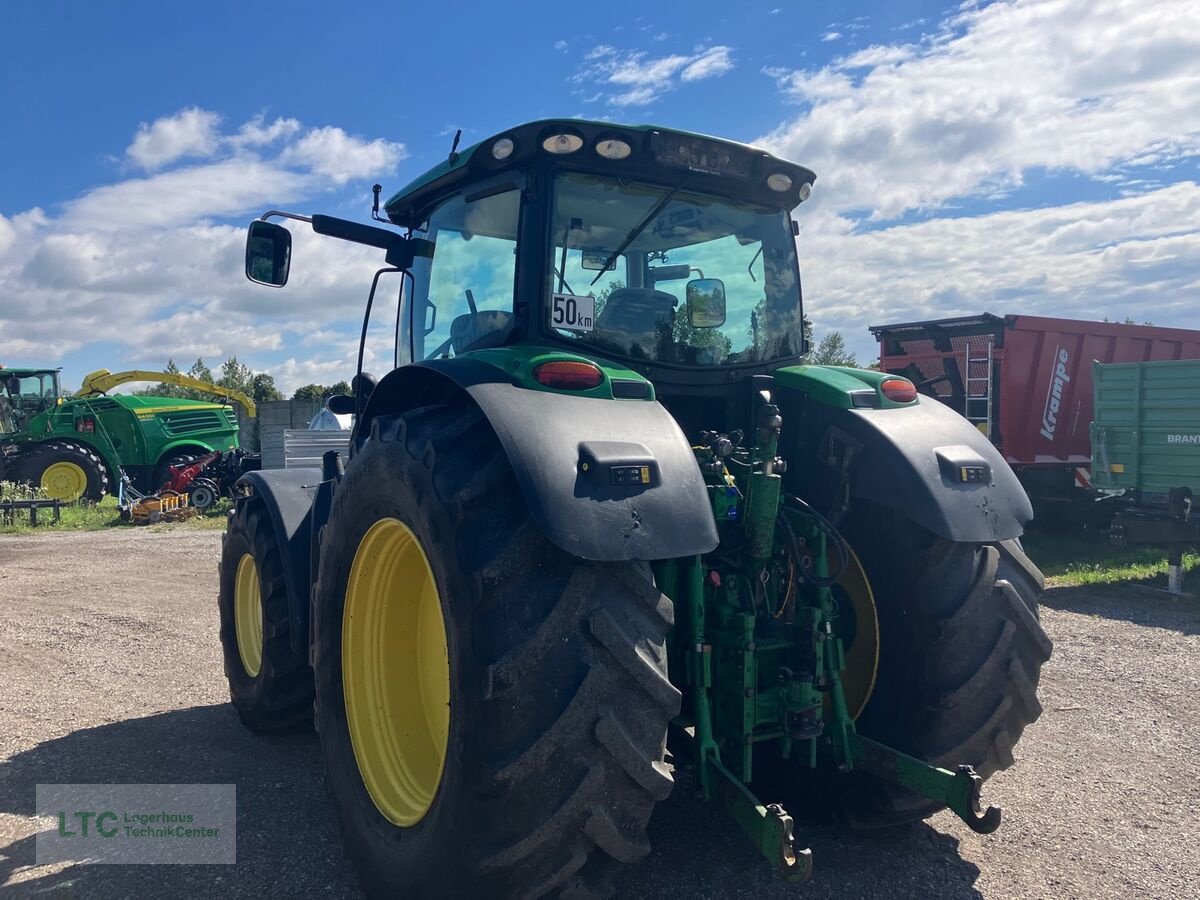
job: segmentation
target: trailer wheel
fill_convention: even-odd
[[[316,717],[344,845],[369,896],[429,897],[603,897],[616,870],[648,853],[645,826],[656,802],[667,797],[674,782],[663,761],[668,721],[679,711],[680,695],[667,679],[665,642],[673,608],[637,563],[603,564],[577,560],[550,544],[532,522],[506,457],[486,420],[473,405],[431,406],[374,421],[370,438],[346,469],[325,528],[314,608]]]
[[[218,502],[220,495],[220,489],[215,481],[205,478],[196,478],[187,486],[186,490],[189,495],[189,504],[202,512],[206,511],[212,507]]]
[[[88,446],[71,441],[53,441],[36,445],[22,455],[16,466],[16,480],[29,483],[53,499],[71,502],[83,499],[98,503],[109,491],[108,471],[102,459]]]
[[[1043,577],[1015,539],[991,544],[959,543],[937,538],[911,523],[876,511],[853,522],[846,531],[862,556],[876,595],[880,628],[880,666],[874,692],[856,725],[862,734],[946,768],[969,763],[984,779],[1014,763],[1013,749],[1026,726],[1039,718],[1042,708],[1036,693],[1041,667],[1051,656],[1052,644],[1038,620],[1038,599],[1044,587]],[[839,794],[836,805],[851,826],[863,828],[879,827],[925,818],[942,807],[922,797],[859,772],[833,781]]]
[[[303,653],[292,650],[287,596],[278,537],[265,511],[258,504],[244,502],[231,514],[223,542],[219,576],[220,636],[231,699],[244,724],[255,732],[271,732],[306,728],[312,723],[313,677]]]

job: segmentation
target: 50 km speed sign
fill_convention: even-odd
[[[552,303],[550,313],[550,323],[552,327],[579,332],[588,332],[593,331],[595,303],[594,297],[560,293],[554,293],[552,297]]]

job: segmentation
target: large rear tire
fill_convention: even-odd
[[[855,726],[861,734],[913,756],[950,769],[969,763],[984,779],[1014,763],[1013,749],[1025,728],[1043,711],[1036,694],[1041,669],[1053,649],[1036,615],[1044,580],[1015,539],[986,545],[943,540],[883,509],[862,504],[843,531],[867,572],[878,618],[878,670],[872,693]],[[921,820],[943,808],[940,804],[861,771],[835,776],[766,756],[756,771],[754,787],[761,797],[784,800],[819,815],[831,813],[852,827],[866,830]]]
[[[644,565],[591,563],[571,557],[548,542],[532,522],[510,466],[488,423],[473,405],[427,407],[374,421],[370,438],[347,467],[322,536],[320,572],[314,606],[317,722],[343,841],[368,895],[421,898],[604,897],[620,863],[634,862],[649,852],[645,828],[655,803],[668,795],[674,782],[663,761],[668,722],[679,711],[680,695],[667,679],[665,637],[672,622],[672,605],[650,582]],[[364,637],[363,615],[413,656],[395,665]],[[408,695],[389,691],[393,666],[415,672]],[[362,706],[393,713],[361,715]],[[415,623],[407,632],[394,624],[406,619]],[[449,715],[437,704],[448,695]]]
[[[230,514],[219,569],[219,592],[220,636],[231,699],[245,726],[259,733],[311,728],[313,704],[313,678],[304,653],[292,649],[288,601],[279,539],[265,510],[256,502],[243,502]]]
[[[29,483],[51,498],[72,502],[83,499],[98,503],[109,491],[109,480],[107,468],[99,455],[86,445],[71,441],[52,441],[34,446],[21,457],[16,466],[17,480]]]
[[[874,509],[850,523],[848,535],[863,559],[875,593],[880,626],[880,664],[874,693],[856,725],[863,735],[948,769],[969,763],[984,779],[1014,764],[1013,749],[1023,732],[1043,711],[1036,692],[1042,665],[1049,659],[1053,646],[1038,620],[1038,600],[1044,588],[1044,578],[1015,539],[988,544],[954,542],[935,537],[914,524]],[[941,808],[938,804],[875,778],[858,774],[835,780],[839,795],[836,807],[851,826],[865,828],[886,826],[925,818]]]

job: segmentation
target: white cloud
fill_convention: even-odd
[[[176,141],[168,152],[160,123],[188,121],[193,111],[186,110],[140,129],[148,137],[138,146],[152,172],[99,186],[64,204],[54,217],[37,208],[0,219],[0,297],[20,298],[20,302],[0,304],[0,358],[44,363],[100,341],[115,344],[118,358],[101,361],[110,367],[161,366],[169,354],[182,361],[235,355],[260,369],[306,342],[318,321],[326,331],[344,330],[346,345],[355,345],[366,287],[381,255],[367,248],[315,236],[304,224],[293,228],[295,255],[287,296],[249,284],[243,276],[244,228],[215,221],[251,217],[269,206],[294,205],[317,199],[355,179],[390,175],[405,151],[400,143],[349,136],[339,128],[305,128],[293,118],[255,119],[222,134],[215,113],[204,114],[213,124],[203,161],[181,164],[199,151],[179,152],[186,142]],[[348,377],[353,364],[338,347],[342,377]]]
[[[775,151],[813,167],[821,177],[814,198],[839,210],[860,210],[886,220],[912,209],[932,209],[960,196],[995,196],[1022,184],[1024,172],[1033,169],[1101,174],[1122,163],[1150,164],[1198,153],[1200,141],[1200,6],[1192,0],[1164,0],[1150,5],[1134,0],[1041,0],[1037,2],[998,2],[958,13],[919,46],[871,47],[819,70],[793,70],[779,80],[787,96],[803,106],[801,113],[763,139]]]
[[[264,117],[260,115],[242,125],[236,134],[228,139],[231,145],[238,147],[259,147],[275,143],[280,140],[292,137],[302,128],[301,123],[293,118],[277,118],[269,124],[265,123]]]
[[[98,231],[166,225],[209,217],[226,217],[257,209],[264,204],[292,201],[328,185],[324,172],[305,172],[283,167],[274,162],[255,158],[239,157],[160,173],[150,177],[133,179],[97,188],[65,206],[64,222],[73,227],[81,226]]]
[[[606,101],[611,105],[620,107],[648,105],[681,84],[719,76],[733,69],[732,48],[726,46],[698,47],[692,54],[673,54],[655,57],[644,51],[621,51],[609,45],[600,45],[587,54],[588,63],[572,77],[572,81],[588,83],[603,90]]]
[[[862,232],[854,230],[850,222],[822,212],[803,222],[799,246],[805,278],[806,308],[821,332],[839,328],[861,357],[872,358],[875,349],[866,325],[983,312],[1060,316],[1088,320],[1133,318],[1166,326],[1195,327],[1195,299],[1200,291],[1200,185],[1184,182],[1127,198],[930,221]]]
[[[285,163],[302,165],[321,175],[329,177],[335,184],[340,185],[354,178],[368,177],[373,173],[392,170],[407,155],[404,146],[381,138],[368,141],[349,135],[339,127],[327,126],[311,130],[284,151],[281,158]]]
[[[148,171],[153,171],[185,157],[206,157],[215,153],[218,147],[218,128],[221,118],[213,112],[191,107],[180,111],[173,115],[160,118],[151,124],[142,123],[133,141],[126,150],[127,157],[138,166]]]
[[[567,40],[558,40],[553,44],[554,49],[560,52],[566,52],[569,46]]]
[[[684,68],[680,77],[682,82],[690,82],[719,76],[731,70],[734,66],[730,56],[731,48],[724,46],[715,46],[703,52]]]
[[[839,40],[842,36],[841,32],[833,31],[828,31],[823,34],[820,40],[823,42],[833,42]]]

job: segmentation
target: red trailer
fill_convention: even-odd
[[[1092,360],[1105,363],[1200,358],[1200,331],[1157,327],[1014,315],[984,315],[870,327],[880,346],[882,370],[907,376],[926,394],[956,409],[988,435],[1020,477],[1036,503],[1071,499],[1074,486],[1087,487],[1090,458],[1089,427],[1092,417]]]

